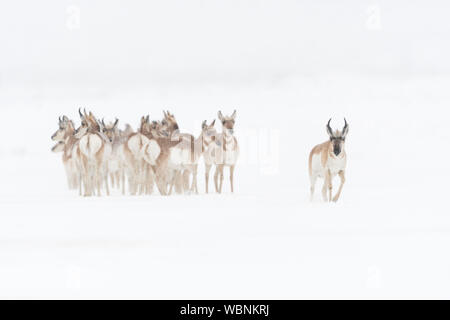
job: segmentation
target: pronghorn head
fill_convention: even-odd
[[[169,136],[169,133],[166,127],[161,122],[157,121],[152,121],[150,128],[151,131],[151,135],[156,138],[165,138]]]
[[[52,147],[51,151],[56,153],[61,152],[65,151],[64,150],[65,144],[63,141],[59,141]]]
[[[204,137],[212,141],[214,141],[217,134],[217,132],[214,126],[215,124],[215,120],[214,120],[208,125],[206,120],[204,120],[202,124],[202,133]]]
[[[112,141],[119,136],[119,130],[117,126],[119,121],[116,117],[114,124],[113,122],[110,122],[107,126],[105,123],[103,118],[101,121],[101,129],[110,142],[114,142]]]
[[[66,135],[70,129],[73,129],[73,124],[71,120],[70,120],[64,115],[63,117],[59,117],[59,124],[58,122],[59,127],[57,131],[50,138],[54,141],[62,141],[65,139]]]
[[[79,108],[79,112],[81,123],[81,124],[75,131],[74,136],[76,139],[80,139],[82,137],[88,132],[89,126],[89,121],[88,116],[86,112],[86,110],[84,110],[84,115],[81,111],[81,108]]]
[[[150,122],[149,115],[145,116],[142,116],[140,122],[139,132],[142,134],[146,135],[150,133]]]
[[[220,110],[218,113],[218,117],[219,119],[222,123],[223,132],[227,135],[233,135],[234,131],[234,127],[236,115],[236,111],[235,109],[231,116],[226,116],[224,117],[221,112]]]
[[[342,130],[342,131],[337,130],[333,131],[330,126],[331,118],[328,122],[326,127],[328,135],[329,135],[331,143],[330,147],[335,156],[339,156],[339,155],[342,151],[344,149],[345,139],[349,129],[346,119],[344,117],[345,124]]]
[[[162,119],[162,124],[167,127],[168,132],[169,130],[169,134],[180,131],[179,130],[179,127],[175,118],[175,116],[168,111],[163,111],[164,117],[163,121]]]
[[[125,124],[125,128],[124,130],[120,130],[119,128],[119,135],[122,137],[127,137],[129,136],[134,132],[133,129],[130,124],[126,123],[128,124]]]

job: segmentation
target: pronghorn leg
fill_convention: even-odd
[[[197,179],[197,169],[198,169],[197,165],[195,165],[193,166],[192,177],[192,182],[191,191],[196,193],[197,194],[198,194]]]
[[[327,170],[324,175],[324,182],[322,190],[323,201],[328,202],[328,193],[327,195],[329,180],[329,175],[328,170]]]
[[[125,195],[125,170],[122,169],[121,172],[122,188],[122,194]]]
[[[230,168],[230,177],[231,191],[233,194],[234,190],[234,173],[235,165],[231,165]]]
[[[211,165],[206,165],[205,163],[205,181],[206,193],[208,193],[209,181],[209,175],[211,167]]]
[[[110,194],[110,192],[108,184],[108,174],[106,174],[108,173],[104,174],[104,179],[106,190],[107,196],[111,195]]]
[[[221,165],[216,165],[216,169],[215,171],[214,178],[215,188],[216,192],[219,192],[218,184],[219,170],[220,172],[219,166]]]
[[[190,180],[191,168],[187,168],[183,170],[182,175],[182,179],[183,193],[188,194],[192,191],[192,188],[193,182],[192,180],[192,185],[190,185]]]
[[[328,182],[329,196],[328,201],[332,202],[332,176],[330,170],[328,173]]]
[[[315,190],[315,186],[317,178],[317,175],[314,173],[313,172],[310,176],[310,185],[311,183],[310,192],[311,192],[310,197],[310,201],[313,201],[314,192]]]
[[[222,191],[223,182],[224,178],[223,173],[224,169],[224,165],[222,163],[220,166],[220,178],[219,193],[223,192]]]
[[[120,169],[116,171],[115,176],[115,187],[116,189],[120,189],[121,177],[120,173]]]
[[[343,186],[345,182],[345,173],[342,169],[339,173],[339,178],[340,176],[341,183],[339,187],[338,191],[333,199],[334,202],[337,202],[339,198],[343,188]]]
[[[79,177],[79,196],[83,195],[82,194],[82,185],[83,181],[82,180],[82,175],[80,170]]]
[[[178,171],[179,170],[174,170],[174,172],[172,174],[168,195],[171,195],[172,193],[173,187],[175,183],[177,177]]]
[[[110,176],[111,188],[114,188],[115,186],[115,180],[114,173],[110,173]]]

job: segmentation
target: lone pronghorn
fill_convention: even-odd
[[[311,201],[313,198],[315,184],[318,177],[324,178],[322,193],[324,201],[329,201],[333,200],[335,202],[339,199],[345,180],[346,158],[346,154],[344,149],[345,141],[349,128],[346,120],[344,117],[345,124],[342,131],[336,130],[333,132],[330,126],[331,118],[327,124],[326,129],[329,136],[330,140],[314,147],[311,152],[309,158],[309,171],[311,186]],[[332,196],[332,180],[337,175],[339,175],[341,182],[339,189],[333,199]]]

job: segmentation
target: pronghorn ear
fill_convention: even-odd
[[[69,121],[68,117],[64,115],[62,119],[64,120],[62,121],[68,122]]]
[[[215,120],[216,122],[215,118],[211,123],[210,125],[212,128],[215,124]]]
[[[164,119],[165,118],[167,118],[168,117],[166,111],[163,110]]]
[[[221,112],[222,111],[218,111],[218,116],[219,120],[223,122],[224,120],[223,116]]]
[[[236,114],[236,110],[234,110],[231,116],[232,119],[235,120]]]

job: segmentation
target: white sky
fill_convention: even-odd
[[[450,69],[448,40],[450,36],[450,23],[446,16],[450,5],[444,0],[392,1],[348,1],[253,0],[208,0],[122,1],[100,0],[92,1],[21,0],[17,1],[3,1],[0,5],[0,76],[4,83],[10,80],[43,79],[56,82],[86,77],[114,78],[131,74],[138,78],[163,76],[211,79],[230,76],[253,77],[269,77],[292,74],[343,73],[448,73]],[[72,30],[68,27],[76,18],[70,10],[71,5],[79,9],[79,29]]]

